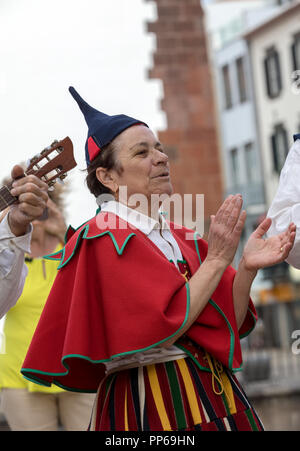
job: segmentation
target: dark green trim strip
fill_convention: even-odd
[[[54,253],[46,255],[42,257],[43,259],[52,260],[61,260],[62,256],[54,258],[55,256],[59,256],[58,255],[63,253],[63,248],[58,251]]]
[[[249,409],[245,411],[246,415],[251,426],[253,430],[253,431],[257,431],[259,430],[257,425],[256,424],[253,414],[251,410],[252,409]]]
[[[66,232],[64,236],[64,244],[68,243],[67,242],[67,237],[69,230],[72,230],[75,234],[76,230],[77,229],[75,229],[70,225],[69,225]]]
[[[227,411],[227,416],[231,414],[227,399],[227,398],[224,392],[220,395],[222,396],[223,403],[225,407],[226,413]],[[217,382],[219,389],[220,390],[221,388],[219,382]]]
[[[185,263],[187,263],[186,260],[182,259],[177,259],[177,263],[187,264]],[[168,261],[174,264],[174,261],[171,259]]]
[[[252,317],[253,321],[253,326],[243,334],[240,335],[240,339],[241,339],[249,335],[255,327],[256,325],[257,320],[256,319],[253,313],[249,307],[248,306],[248,311],[249,311]]]
[[[74,388],[69,387],[65,386],[59,382],[53,380],[53,382],[52,383],[48,383],[47,381],[39,379],[40,378],[34,377],[36,378],[31,378],[27,376],[24,375],[21,370],[21,372],[22,374],[25,379],[29,381],[38,385],[49,387],[53,384],[64,390],[72,392],[76,392],[81,393],[79,392],[90,393],[94,393],[98,390],[85,390]]]
[[[230,323],[226,316],[219,306],[212,300],[210,298],[209,302],[221,315],[224,319],[225,320],[230,333],[230,347],[228,363],[230,370],[232,367],[234,351],[234,333]]]
[[[106,231],[97,235],[92,236],[88,237],[89,225],[85,225],[79,233],[74,247],[72,252],[68,259],[64,263],[65,253],[65,247],[58,252],[44,256],[45,259],[55,260],[59,260],[61,261],[57,269],[63,268],[71,259],[75,253],[77,249],[79,243],[81,239],[86,239],[88,240],[100,237],[105,235],[109,235],[114,245],[118,255],[122,255],[127,244],[130,238],[137,235],[134,233],[129,234],[120,249],[114,236],[111,231]],[[60,253],[63,255],[59,258],[52,258],[54,257]]]
[[[87,236],[89,227],[88,225],[85,229],[84,233],[82,238],[87,240],[97,238],[104,235],[108,234],[112,240],[118,255],[122,255],[123,252],[128,242],[131,237],[136,236],[136,234],[134,233],[129,234],[123,244],[121,248],[122,249],[120,249],[112,232],[110,231],[106,231],[97,235],[96,235],[89,237]]]
[[[174,365],[174,361],[170,362],[166,362],[165,365],[169,381],[169,385],[175,413],[177,425],[177,429],[185,429],[187,426],[183,403],[179,385],[178,378]]]
[[[91,363],[95,364],[108,362],[117,357],[122,356],[130,355],[139,352],[143,352],[153,348],[159,345],[175,336],[184,326],[188,318],[190,306],[190,297],[189,284],[187,283],[185,284],[186,290],[186,311],[185,316],[183,322],[179,328],[174,333],[160,341],[144,348],[138,349],[116,354],[107,359],[93,360],[86,356],[78,354],[71,354],[63,356],[61,360],[62,365],[66,368],[66,371],[62,373],[51,373],[44,371],[28,368],[22,368],[21,373],[25,378],[35,383],[35,379],[44,385],[48,386],[47,382],[42,380],[35,376],[34,378],[30,378],[27,373],[37,374],[54,377],[60,377],[68,375],[69,371],[69,367],[66,360],[70,358],[77,358],[89,361]],[[53,381],[54,384],[60,386],[61,388],[68,389],[58,383],[54,380]],[[75,389],[70,390],[75,392]]]
[[[186,353],[195,363],[202,371],[211,372],[210,368],[202,366],[196,359],[193,354],[182,345],[177,343],[174,343],[174,345]]]
[[[83,238],[80,236],[84,235],[86,228],[88,228],[88,226],[86,226],[79,232],[74,248],[71,254],[67,260],[63,263],[62,263],[65,257],[65,246],[63,249],[63,253],[62,257],[61,262],[57,269],[59,269],[66,265],[68,263],[75,253],[79,243],[79,241]]]
[[[208,302],[211,306],[215,308],[219,314],[223,317],[229,330],[230,336],[230,346],[228,364],[228,368],[232,370],[232,366],[234,353],[234,340],[235,342],[234,333],[232,327],[229,321],[224,313],[218,305],[211,299]],[[199,248],[197,240],[197,237],[201,238],[202,237],[196,231],[194,234],[194,241],[196,250],[200,263],[201,266],[202,262],[199,249]]]
[[[202,264],[202,260],[201,258],[199,249],[197,239],[198,237],[201,238],[200,234],[197,232],[195,232],[194,235],[194,242],[197,254],[199,259],[200,265]]]

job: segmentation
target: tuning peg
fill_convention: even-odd
[[[38,161],[38,156],[36,155],[32,157],[29,161],[30,164],[34,163],[37,159]]]

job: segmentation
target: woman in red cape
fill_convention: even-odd
[[[47,257],[60,260],[59,270],[21,371],[26,378],[45,385],[55,384],[72,391],[98,392],[91,419],[89,430],[263,430],[261,422],[234,375],[242,366],[240,339],[253,329],[256,319],[255,309],[249,296],[251,285],[259,268],[283,261],[291,249],[295,236],[295,226],[291,224],[286,232],[264,241],[263,236],[271,224],[267,218],[248,239],[237,272],[230,266],[236,251],[245,220],[241,196],[229,196],[212,219],[207,242],[188,229],[167,222],[161,214],[149,208],[152,195],[170,195],[172,191],[168,160],[161,144],[146,124],[124,115],[108,116],[89,106],[72,87],[71,93],[81,108],[89,128],[86,150],[88,172],[87,181],[90,191],[101,201],[103,193],[110,193],[112,200],[101,203],[101,212],[76,230],[69,228],[63,250]],[[149,201],[132,210],[120,190],[124,185],[129,199],[137,195]]]

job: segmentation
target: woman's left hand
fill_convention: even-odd
[[[266,218],[256,229],[250,236],[245,246],[243,254],[243,259],[245,267],[248,270],[253,271],[280,263],[286,259],[294,243],[296,232],[296,228],[295,224],[291,223],[286,231],[272,237],[264,239],[263,236],[267,231],[271,225],[271,218]]]

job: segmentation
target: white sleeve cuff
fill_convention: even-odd
[[[18,237],[13,234],[10,228],[8,221],[8,214],[3,218],[0,224],[0,250],[7,249],[14,245],[18,248],[25,253],[30,253],[30,245],[31,239],[32,231],[33,227],[30,223],[29,230],[27,233]]]

